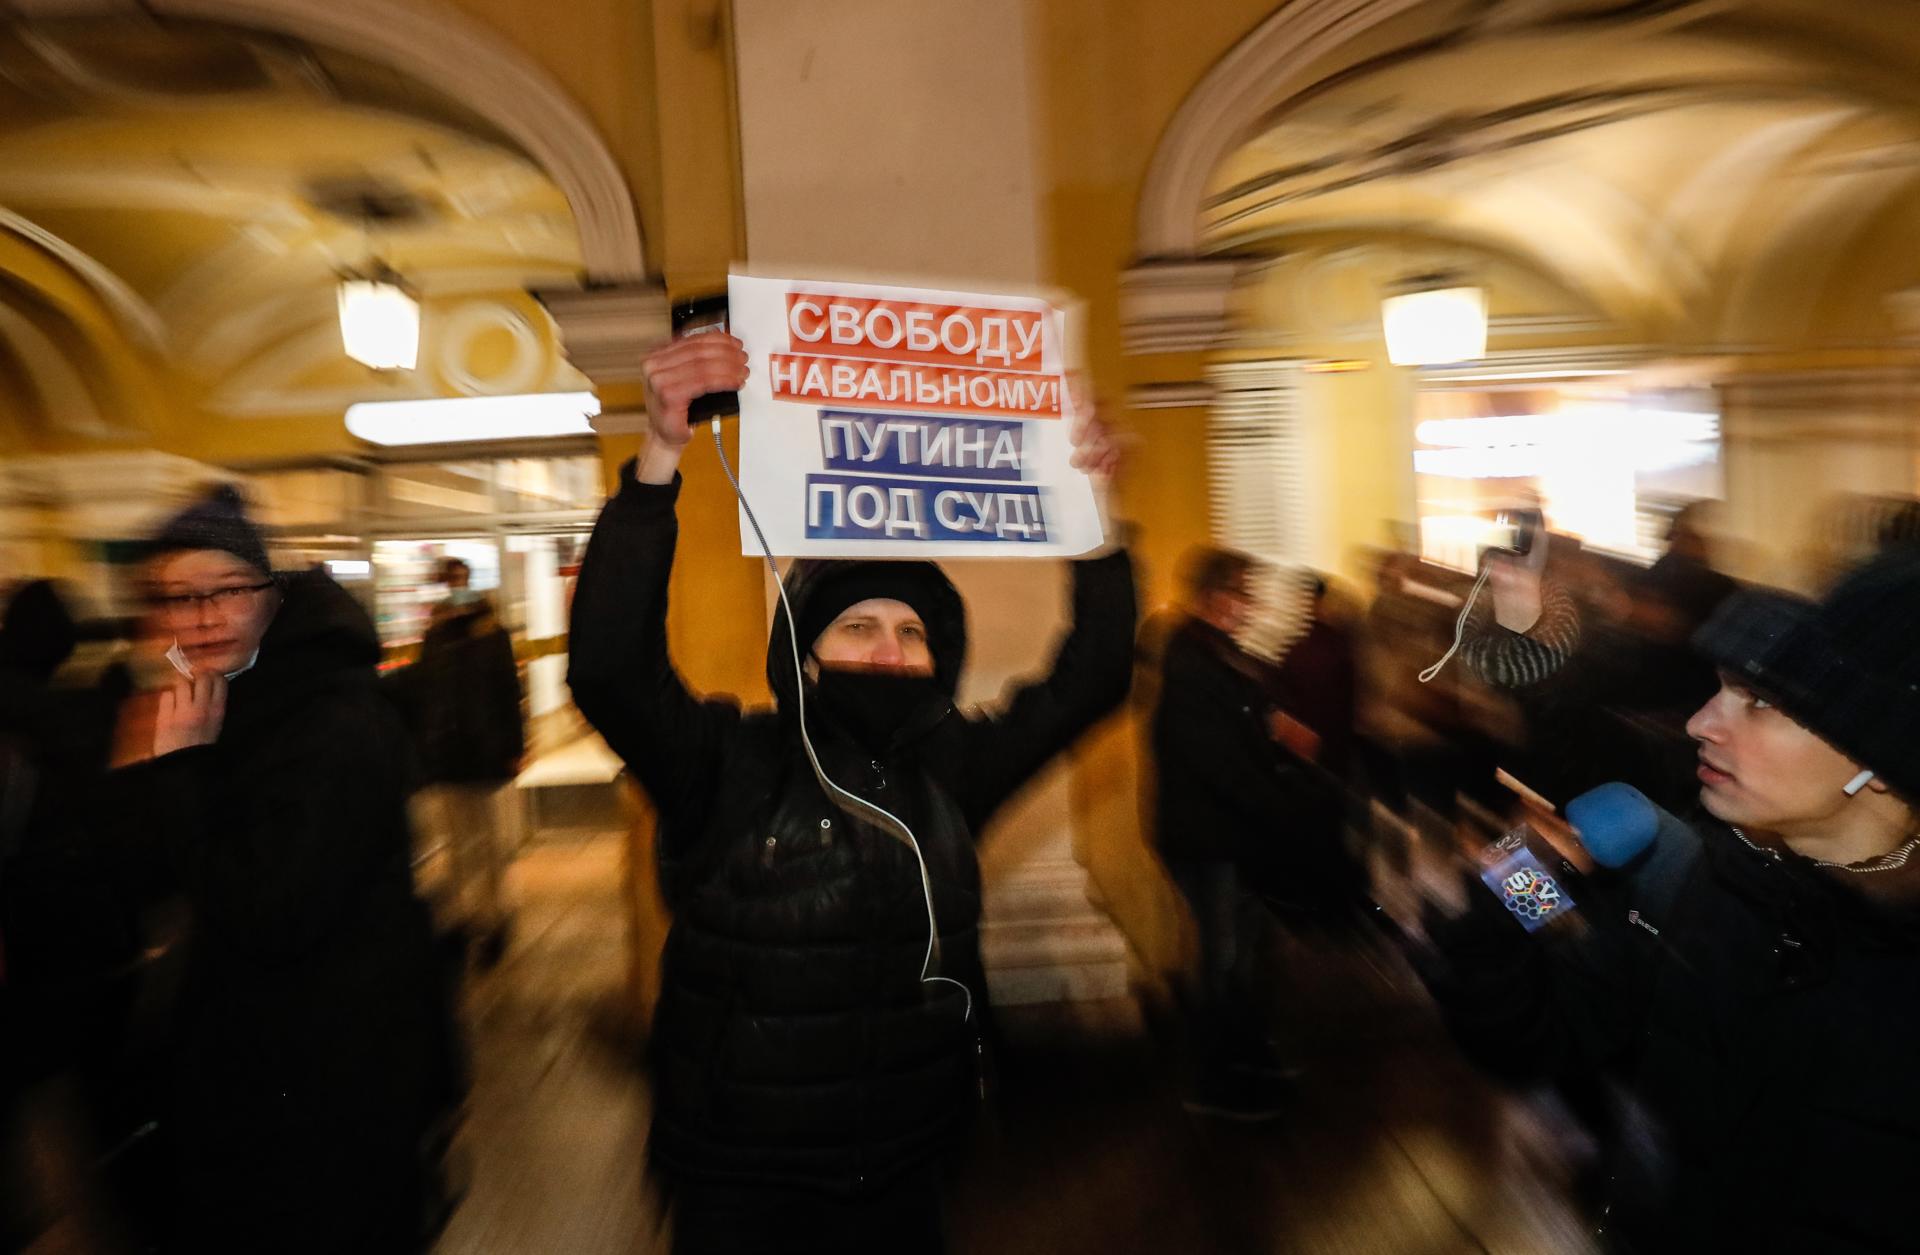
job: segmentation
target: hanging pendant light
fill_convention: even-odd
[[[338,313],[343,346],[347,356],[377,370],[413,370],[417,363],[420,334],[420,311],[418,302],[398,273],[384,264],[377,264],[370,275],[348,274],[341,279],[338,290]]]
[[[1486,355],[1488,324],[1486,293],[1483,287],[1460,283],[1457,275],[1429,274],[1410,278],[1399,285],[1396,293],[1382,300],[1382,322],[1390,361],[1397,365],[1440,365],[1480,359]]]

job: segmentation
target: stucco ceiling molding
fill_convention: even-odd
[[[87,253],[20,214],[0,207],[0,230],[17,236],[50,255],[86,283],[113,314],[123,329],[142,347],[159,350],[167,341],[164,325],[150,306],[114,272]]]
[[[0,338],[10,345],[25,370],[43,416],[51,426],[66,433],[99,437],[129,434],[108,424],[80,368],[70,360],[47,334],[31,320],[6,304],[0,304]]]
[[[1158,146],[1145,178],[1138,214],[1137,255],[1143,258],[1195,256],[1200,252],[1201,212],[1213,173],[1248,134],[1274,98],[1275,92],[1346,42],[1430,0],[1296,0],[1281,7],[1223,57],[1180,106]]]
[[[84,17],[140,14],[213,22],[271,31],[351,53],[388,66],[454,98],[506,134],[547,171],[569,202],[579,231],[583,264],[590,282],[635,282],[648,273],[632,195],[618,164],[584,112],[556,81],[498,36],[451,7],[431,0],[138,0],[5,0],[5,6],[25,16]]]

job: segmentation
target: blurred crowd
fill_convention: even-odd
[[[1214,549],[1190,559],[1187,608],[1151,651],[1159,848],[1198,926],[1198,968],[1186,992],[1189,1109],[1249,1121],[1282,1114],[1299,1061],[1289,1057],[1289,1020],[1313,1009],[1273,1006],[1275,937],[1371,921],[1412,964],[1466,1054],[1600,1149],[1569,1168],[1597,1240],[1608,1250],[1894,1251],[1910,1243],[1900,1179],[1920,1152],[1920,1088],[1908,1078],[1920,981],[1920,654],[1910,638],[1920,603],[1914,503],[1891,502],[1857,560],[1835,566],[1818,601],[1743,586],[1716,568],[1704,502],[1672,517],[1665,553],[1647,569],[1587,550],[1524,507],[1500,518],[1511,539],[1483,549],[1476,577],[1397,553],[1381,555],[1364,613],[1331,611],[1316,580],[1311,630],[1274,666],[1235,644],[1251,606],[1250,560]]]
[[[1120,543],[1072,565],[1073,622],[1049,669],[985,715],[952,705],[966,647],[965,606],[937,566],[910,562],[800,562],[787,572],[767,662],[779,710],[758,713],[686,690],[665,647],[666,591],[687,400],[739,383],[726,336],[654,362],[653,437],[595,530],[573,613],[573,695],[661,811],[661,882],[676,914],[650,1057],[656,1088],[654,1155],[689,1250],[939,1248],[938,1162],[990,1074],[995,1038],[979,972],[976,834],[1010,795],[1132,692],[1143,738],[1150,837],[1192,920],[1193,956],[1178,992],[1178,1092],[1197,1117],[1257,1122],[1282,1114],[1303,1067],[1292,1032],[1313,1008],[1275,1005],[1287,937],[1392,949],[1420,976],[1467,1054],[1525,1094],[1554,1093],[1604,1149],[1578,1187],[1599,1239],[1618,1250],[1911,1250],[1900,1185],[1920,1151],[1920,1089],[1910,1069],[1920,997],[1920,649],[1920,509],[1889,511],[1869,553],[1813,601],[1743,586],[1717,568],[1705,505],[1679,511],[1651,568],[1589,551],[1521,502],[1470,573],[1383,551],[1363,598],[1310,573],[1282,572],[1307,609],[1277,657],[1248,649],[1272,572],[1230,549],[1189,554],[1179,601],[1135,625],[1132,564]],[[80,622],[53,583],[14,589],[0,629],[0,1236],[10,1250],[56,1231],[85,1251],[426,1250],[460,1198],[445,1168],[469,1089],[457,1006],[465,973],[498,960],[512,938],[505,874],[526,740],[510,637],[456,559],[415,662],[388,674],[367,612],[322,570],[277,573],[238,493],[223,487],[157,529],[139,572],[143,615],[128,625]],[[1118,459],[1097,424],[1079,433],[1079,463],[1104,484]],[[414,868],[431,846],[454,873],[430,910]],[[1599,855],[1606,824],[1639,832],[1630,858]],[[1638,790],[1611,812],[1580,801],[1615,781]]]

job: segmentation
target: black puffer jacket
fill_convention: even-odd
[[[469,605],[442,604],[421,643],[417,661],[398,678],[397,688],[416,734],[426,783],[485,783],[512,780],[526,747],[519,681],[511,636],[496,616],[492,604],[484,598]]]
[[[1334,909],[1352,901],[1354,876],[1338,845],[1343,798],[1334,778],[1281,747],[1268,733],[1270,672],[1222,631],[1198,619],[1186,619],[1167,639],[1151,733],[1156,780],[1156,839],[1161,855],[1171,863],[1220,860],[1236,863],[1265,894],[1301,908]]]
[[[215,744],[183,750],[111,773],[107,811],[113,846],[154,892],[180,891],[193,910],[193,923],[174,1039],[174,1086],[164,1130],[178,1168],[182,1251],[372,1251],[415,1250],[422,1208],[420,1135],[447,1100],[450,1033],[425,910],[414,896],[406,792],[411,752],[399,714],[375,685],[379,643],[365,611],[337,583],[316,571],[284,578],[285,598],[262,643],[256,666],[231,681],[224,725]]]
[[[660,812],[663,871],[675,910],[652,1044],[655,1078],[654,1158],[669,1171],[701,1178],[791,1184],[857,1194],[936,1156],[968,1113],[977,1043],[959,989],[919,981],[929,928],[917,865],[904,845],[830,804],[804,759],[794,714],[798,683],[784,618],[776,622],[768,654],[777,710],[744,714],[732,700],[694,698],[673,669],[666,650],[667,585],[677,534],[674,486],[641,485],[628,465],[593,534],[574,600],[569,681],[577,703],[645,786]],[[978,959],[979,874],[971,838],[1013,792],[1126,696],[1135,610],[1131,564],[1122,554],[1074,563],[1074,624],[1046,680],[1019,688],[999,717],[960,715],[949,703],[966,650],[963,603],[948,584],[928,622],[941,692],[879,756],[867,752],[807,702],[808,727],[830,778],[906,819],[918,837],[932,883],[945,975],[963,981],[984,1004]],[[788,581],[795,614],[836,564],[806,563]]]
[[[1576,896],[1591,931],[1577,938],[1531,939],[1477,886],[1467,918],[1435,931],[1449,962],[1432,979],[1455,1033],[1474,1056],[1499,1071],[1527,1079],[1605,1074],[1625,1083],[1651,1116],[1640,1133],[1615,1147],[1606,1236],[1612,1250],[1841,1254],[1914,1250],[1913,1167],[1920,1162],[1920,1083],[1913,1066],[1920,1043],[1920,860],[1898,870],[1862,874],[1825,869],[1790,854],[1761,850],[1703,816],[1700,854],[1672,883],[1589,881]]]

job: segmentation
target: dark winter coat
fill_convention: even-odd
[[[1898,871],[1862,874],[1821,868],[1790,854],[1759,850],[1710,820],[1696,825],[1705,846],[1673,886],[1624,888],[1619,882],[1590,881],[1577,899],[1591,930],[1581,938],[1529,939],[1489,895],[1476,890],[1470,915],[1436,933],[1449,962],[1434,984],[1458,1037],[1476,1057],[1505,1073],[1534,1078],[1603,1075],[1623,1081],[1651,1115],[1650,1125],[1616,1149],[1606,1230],[1613,1247],[1629,1251],[1833,1253],[1912,1251],[1916,1241],[1910,1197],[1915,1164],[1920,1164],[1920,1076],[1913,1067],[1920,1041],[1920,861]]]
[[[577,704],[629,766],[658,808],[663,877],[674,909],[651,1048],[655,1079],[654,1158],[671,1173],[708,1179],[792,1184],[858,1195],[937,1156],[965,1118],[976,1079],[976,1038],[960,989],[920,981],[929,928],[918,868],[906,846],[831,805],[804,759],[795,716],[800,687],[782,615],[768,648],[776,710],[745,713],[731,700],[694,698],[673,668],[666,649],[667,587],[677,536],[674,486],[641,485],[628,465],[592,536],[574,599],[569,680]],[[1019,688],[1001,716],[961,715],[950,703],[965,651],[964,606],[945,582],[927,618],[939,692],[883,751],[866,751],[808,700],[806,722],[830,779],[905,818],[917,835],[932,885],[944,975],[966,982],[978,1007],[986,1000],[976,951],[980,877],[971,839],[1012,793],[1126,695],[1135,611],[1131,563],[1119,554],[1074,563],[1074,622],[1047,679]],[[814,564],[788,589],[796,619],[805,620],[807,597],[837,564]]]
[[[1242,651],[1229,635],[1197,619],[1187,619],[1168,637],[1162,660],[1159,697],[1150,729],[1156,781],[1156,840],[1162,856],[1171,862],[1234,861],[1267,892],[1303,903],[1343,897],[1349,877],[1337,850],[1343,799],[1327,776],[1274,742],[1269,730],[1271,676],[1264,663]]]
[[[283,579],[284,601],[264,638],[255,667],[233,678],[219,740],[118,770],[109,781],[114,840],[124,856],[141,864],[154,891],[178,888],[192,908],[193,922],[175,1035],[174,1093],[163,1130],[180,1171],[181,1250],[335,1251],[407,1250],[419,1221],[419,1137],[445,1096],[446,1002],[435,973],[427,914],[413,892],[405,787],[411,754],[402,721],[375,683],[379,643],[367,614],[341,587],[318,570]]]
[[[1336,776],[1344,776],[1350,765],[1355,726],[1358,678],[1355,640],[1351,631],[1316,616],[1305,634],[1288,649],[1273,678],[1278,707],[1313,731],[1321,742],[1317,761]]]
[[[105,773],[119,692],[114,687],[60,688],[37,674],[0,663],[0,969],[0,985],[19,1016],[19,1028],[5,1031],[0,1056],[24,1076],[85,1061],[95,1071],[120,1053],[141,949],[135,906],[114,873],[117,863],[93,842],[91,818]]]
[[[420,748],[422,770],[428,783],[476,783],[509,781],[516,774],[525,745],[520,689],[510,634],[498,621],[491,604],[483,599],[466,606],[446,605],[436,612],[421,644],[417,661],[405,672],[401,687]]]

